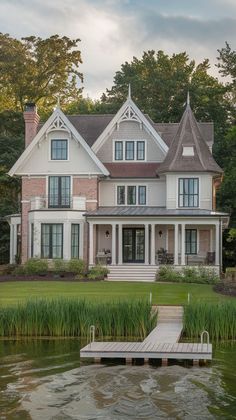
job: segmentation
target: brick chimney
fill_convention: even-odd
[[[37,133],[38,124],[40,119],[39,115],[37,113],[37,108],[35,104],[33,103],[27,103],[25,106],[24,118],[25,122],[25,148],[30,144],[36,135]]]

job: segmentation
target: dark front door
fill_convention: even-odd
[[[145,235],[144,228],[124,228],[123,231],[123,262],[126,263],[144,263],[145,245]]]

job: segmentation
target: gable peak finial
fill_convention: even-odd
[[[128,89],[128,99],[131,99],[131,85],[129,82]]]
[[[187,100],[186,105],[189,106],[190,106],[190,96],[189,91],[188,89],[187,96]]]
[[[60,96],[58,93],[57,98],[57,102],[56,109],[60,109]]]

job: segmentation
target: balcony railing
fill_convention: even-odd
[[[60,209],[85,210],[86,208],[86,197],[76,196],[71,196],[64,206],[63,202],[61,205],[49,205],[49,197],[43,196],[45,197],[39,196],[31,198],[31,210],[43,210],[48,209],[53,210]]]

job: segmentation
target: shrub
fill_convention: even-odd
[[[13,275],[18,276],[25,275],[26,273],[25,269],[23,265],[18,265],[20,266],[16,266],[12,273]]]
[[[67,270],[68,272],[72,272],[79,275],[84,276],[86,273],[86,265],[84,261],[80,259],[72,259],[67,262]]]
[[[64,272],[68,271],[68,262],[65,261],[61,259],[54,259],[52,263],[52,270],[56,273]]]
[[[44,273],[45,275],[48,270],[48,261],[46,260],[34,258],[30,259],[25,263],[24,268],[25,273],[29,275],[36,274],[43,275]]]
[[[215,284],[219,282],[219,278],[216,273],[216,272],[213,268],[211,269],[199,266],[200,267],[183,267],[180,272],[175,271],[174,267],[166,266],[161,266],[159,270],[156,275],[156,281],[171,282],[196,283],[203,284]]]
[[[170,266],[160,266],[159,272],[156,273],[156,281],[171,282],[180,282],[182,281],[182,277],[180,273],[175,270],[174,267]]]
[[[98,264],[98,265],[93,266],[89,271],[88,276],[89,279],[104,278],[109,272],[109,270],[104,266]]]
[[[215,268],[208,269],[204,267],[199,267],[198,270],[198,281],[199,283],[214,284],[218,283],[220,280],[220,279],[215,270],[213,269]]]

